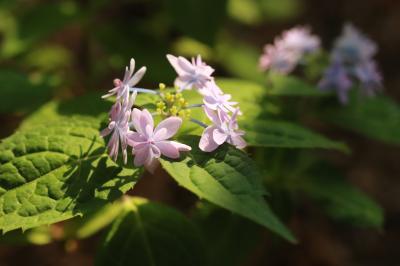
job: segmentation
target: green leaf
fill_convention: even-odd
[[[79,17],[79,13],[78,6],[72,1],[60,1],[60,3],[45,3],[36,5],[20,17],[20,25],[19,34],[21,39],[28,44],[38,41],[59,30],[67,24],[75,20]]]
[[[123,208],[123,206],[120,201],[118,201],[111,204],[108,204],[103,207],[98,209],[93,212],[85,214],[85,216],[81,217],[77,217],[64,225],[65,236],[69,238],[71,237],[80,239],[87,238],[91,236],[112,223],[115,219],[121,212]]]
[[[325,119],[337,125],[364,135],[368,137],[392,144],[400,145],[400,106],[386,96],[379,96],[372,98],[367,98],[357,99],[357,95],[353,95],[349,105],[330,109],[324,115]]]
[[[246,265],[246,263],[251,257],[259,244],[263,234],[263,228],[259,225],[254,223],[249,220],[213,205],[204,202],[195,210],[194,217],[194,221],[198,224],[201,229],[202,236],[204,237],[207,244],[206,249],[209,260],[209,266],[235,266]]]
[[[35,126],[31,126],[14,134],[0,143],[0,229],[4,232],[19,228],[25,229],[57,222],[90,212],[119,197],[134,185],[141,171],[140,169],[128,168],[122,168],[111,160],[105,152],[105,142],[99,135],[100,124],[98,120],[90,117],[82,118],[64,118],[58,121],[43,122]]]
[[[168,265],[204,265],[204,258],[202,241],[196,227],[183,215],[177,211],[171,208],[139,198],[134,198],[125,200],[125,209],[115,221],[110,230],[107,234],[102,245],[98,251],[95,265],[99,266],[106,265],[139,265],[143,266]]]
[[[254,221],[266,227],[290,241],[295,242],[294,238],[288,229],[282,224],[269,207],[263,197],[265,191],[261,182],[261,178],[254,162],[243,152],[227,144],[220,147],[215,152],[207,153],[200,151],[198,147],[199,137],[189,137],[182,142],[191,146],[192,150],[186,157],[179,160],[161,159],[161,163],[164,169],[181,185],[201,198],[203,198],[217,205]]]
[[[13,70],[0,70],[0,113],[25,112],[30,110],[38,106],[44,102],[50,97],[51,93],[50,87],[44,84],[35,84],[30,81],[27,76],[21,73],[17,72]]]
[[[257,49],[252,46],[248,44],[239,42],[235,39],[229,36],[223,36],[219,41],[217,45],[216,50],[218,55],[219,63],[230,73],[234,76],[262,84],[266,84],[266,75],[258,69],[258,63],[259,57],[262,51]]]
[[[112,107],[112,102],[103,100],[101,98],[101,94],[95,93],[89,93],[89,94],[81,96],[77,98],[61,101],[52,101],[44,105],[25,119],[20,126],[20,130],[25,130],[35,126],[44,122],[55,121],[72,118],[78,119],[87,119],[87,117],[91,117],[91,119],[97,122],[99,129],[101,121],[107,121],[107,111]]]
[[[284,75],[269,73],[269,82],[267,88],[267,95],[286,96],[308,96],[306,97],[313,96],[328,96],[332,94],[330,93],[323,92],[316,87],[294,76],[288,75]]]
[[[321,203],[321,205],[327,214],[336,220],[348,222],[357,226],[382,228],[384,219],[383,209],[373,200],[359,190],[351,185],[343,178],[337,176],[333,176],[332,173],[325,175],[321,173],[319,176],[306,178],[300,181],[301,183],[300,187],[305,193],[315,200]]]
[[[215,40],[216,35],[222,24],[226,15],[226,10],[227,0],[221,0],[217,1],[209,0],[166,0],[166,8],[169,13],[173,23],[176,28],[186,35],[208,44],[212,44]],[[203,17],[206,13],[208,18]]]
[[[53,239],[51,232],[51,227],[47,226],[39,226],[41,227],[36,227],[23,232],[20,230],[16,230],[9,232],[5,234],[0,237],[0,244],[7,245],[19,245],[17,246],[26,245],[45,245],[51,243]]]
[[[242,126],[246,133],[244,137],[250,146],[261,147],[299,148],[313,148],[334,149],[345,152],[349,152],[348,147],[343,143],[331,140],[321,135],[303,127],[290,122],[273,120],[255,120],[249,122],[243,121]]]

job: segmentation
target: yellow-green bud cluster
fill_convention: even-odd
[[[174,91],[170,91],[166,92],[166,88],[164,84],[160,83],[159,85],[160,93],[162,99],[156,103],[157,109],[158,114],[164,117],[174,116],[178,116],[184,119],[190,118],[191,110],[187,109],[188,103],[184,98],[182,94],[177,89]]]

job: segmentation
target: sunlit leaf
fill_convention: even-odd
[[[264,190],[259,172],[257,171],[255,163],[243,152],[230,145],[226,144],[218,148],[215,152],[207,153],[200,151],[198,147],[199,137],[193,137],[189,138],[185,138],[183,142],[191,146],[192,150],[187,156],[179,160],[160,159],[163,167],[180,185],[189,190],[201,198],[203,198],[217,205],[254,221],[266,227],[290,241],[294,242],[295,240],[293,236],[287,228],[282,224],[269,207],[263,196]]]

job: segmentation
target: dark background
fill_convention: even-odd
[[[0,137],[6,137],[15,130],[22,119],[50,98],[64,99],[94,91],[105,91],[111,87],[113,78],[121,76],[123,68],[131,57],[136,58],[138,66],[148,65],[148,72],[143,84],[154,88],[159,82],[172,83],[174,75],[165,58],[166,53],[178,53],[188,56],[199,53],[216,68],[217,76],[249,76],[227,65],[225,46],[234,46],[238,43],[245,45],[253,56],[259,54],[264,44],[270,42],[284,30],[297,25],[310,25],[314,33],[320,36],[324,47],[329,49],[345,22],[352,22],[379,45],[379,51],[376,58],[384,77],[385,94],[400,102],[399,48],[400,44],[400,2],[393,0],[368,0],[332,1],[310,0],[256,0],[206,1],[200,7],[196,7],[196,1],[190,0],[188,6],[182,5],[182,1],[119,0],[83,1],[4,1],[0,2],[0,72],[11,71],[18,72],[28,80],[26,84],[33,87],[45,84],[47,91],[34,94],[24,93],[24,87],[19,94],[7,92],[1,97],[15,107],[13,111],[0,107]],[[298,245],[281,244],[278,249],[267,240],[261,240],[243,265],[400,265],[400,183],[399,148],[377,142],[355,134],[331,128],[330,134],[347,142],[353,152],[351,157],[332,153],[332,159],[349,180],[381,204],[385,211],[385,225],[382,231],[360,229],[334,222],[325,217],[311,202],[304,201],[290,224],[300,241]],[[59,241],[43,246],[0,246],[0,265],[91,265],[96,246],[100,238],[96,237],[82,241]],[[176,187],[173,181],[160,173],[156,176],[150,176],[136,187],[134,193],[171,204],[183,210],[193,200],[192,196]],[[234,10],[233,4],[254,3],[253,9],[241,8]],[[63,225],[56,225],[52,229],[54,239]],[[186,14],[188,8],[194,8],[195,12]],[[225,5],[230,6],[224,15]],[[246,16],[236,16],[235,12]]]

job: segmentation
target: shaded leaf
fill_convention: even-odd
[[[348,106],[342,106],[328,110],[324,115],[325,119],[337,125],[364,135],[368,137],[392,144],[400,145],[400,107],[392,100],[384,96],[379,96],[372,98],[368,98],[356,99],[354,94]]]
[[[222,24],[226,15],[226,8],[227,0],[221,0],[217,1],[209,0],[166,0],[166,8],[170,15],[173,23],[176,28],[186,35],[208,44],[212,44],[215,40],[216,35]],[[207,18],[205,19],[205,14],[207,14]]]
[[[202,242],[196,227],[183,215],[177,211],[171,208],[139,198],[125,199],[125,209],[115,221],[106,236],[98,252],[95,265],[99,266],[104,265],[139,265],[144,266],[169,265],[173,266],[178,265],[204,265],[204,258]]]
[[[321,135],[303,127],[290,122],[273,120],[256,120],[248,122],[243,121],[242,125],[246,133],[245,138],[250,146],[263,147],[299,148],[315,148],[334,149],[346,152],[350,151],[344,143],[331,140]]]
[[[50,98],[51,92],[50,87],[45,84],[35,84],[30,81],[27,76],[21,73],[11,70],[0,70],[0,113],[25,112],[30,110],[38,106]]]
[[[252,222],[251,221],[210,204],[203,203],[198,208],[194,214],[194,220],[199,226],[207,244],[206,249],[209,258],[210,266],[235,266],[244,265],[252,255],[261,238],[263,231],[261,226]]]
[[[344,179],[338,176],[333,176],[330,172],[327,176],[322,173],[318,176],[306,178],[301,181],[301,189],[308,195],[315,200],[319,202],[327,214],[336,220],[348,222],[357,226],[382,228],[384,220],[384,216],[382,208],[377,203],[362,192],[353,186]]]

